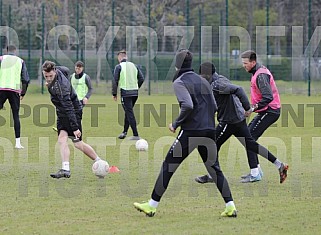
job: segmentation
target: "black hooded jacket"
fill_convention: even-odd
[[[176,129],[180,126],[182,130],[215,130],[215,122],[214,117],[217,107],[211,88],[210,84],[203,78],[195,73],[194,73],[192,69],[182,69],[176,72],[176,79],[174,79],[173,85],[174,91],[178,101],[180,107],[180,111],[179,115],[172,124],[173,128]]]
[[[71,126],[72,130],[75,131],[79,129],[77,120],[82,119],[82,106],[80,102],[77,97],[77,95],[75,91],[72,87],[70,82],[68,78],[68,71],[66,67],[58,66],[56,68],[56,76],[52,82],[48,87],[48,90],[51,96],[51,101],[55,106],[58,119],[61,118],[68,118]]]
[[[217,117],[218,121],[226,123],[231,124],[237,123],[242,121],[246,118],[245,115],[245,110],[249,110],[251,106],[244,89],[240,86],[235,85],[230,82],[230,80],[223,76],[216,73],[214,73],[212,77],[212,81],[210,81],[218,108],[218,112]]]

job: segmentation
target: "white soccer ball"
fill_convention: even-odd
[[[136,149],[139,151],[147,151],[148,149],[148,143],[145,139],[141,139],[137,141],[135,145]]]
[[[103,178],[108,174],[109,170],[109,165],[107,161],[101,160],[97,160],[99,161],[95,161],[92,166],[92,170],[95,175],[99,178]]]

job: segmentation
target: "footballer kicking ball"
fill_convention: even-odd
[[[147,151],[148,149],[148,142],[144,139],[140,139],[136,142],[135,146],[138,151]]]
[[[103,178],[108,174],[109,170],[109,165],[107,161],[101,160],[97,160],[99,161],[95,161],[92,166],[92,170],[95,175],[99,178]]]

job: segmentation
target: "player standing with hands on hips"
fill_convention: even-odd
[[[56,66],[54,62],[49,61],[45,61],[43,65],[42,64],[43,75],[46,81],[46,85],[51,96],[51,100],[56,108],[57,119],[58,141],[62,162],[62,168],[57,173],[49,174],[53,178],[70,178],[70,163],[69,165],[70,150],[68,144],[68,137],[72,139],[74,146],[94,161],[101,160],[91,146],[82,141],[82,126],[81,122],[82,118],[82,106],[75,91],[72,87],[68,78],[67,79],[68,72],[66,67],[60,66]]]

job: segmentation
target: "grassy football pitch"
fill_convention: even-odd
[[[140,202],[149,199],[164,156],[176,135],[169,132],[167,126],[178,111],[176,99],[173,95],[151,96],[143,95],[139,97],[136,113],[140,135],[150,143],[148,152],[136,152],[134,141],[116,139],[122,128],[122,109],[119,102],[115,103],[110,95],[93,95],[89,105],[84,109],[83,122],[83,135],[85,141],[93,146],[101,158],[118,167],[120,172],[107,175],[105,179],[97,179],[91,171],[92,162],[70,144],[71,150],[71,178],[56,180],[49,177],[50,173],[59,170],[61,163],[57,143],[57,134],[51,129],[55,124],[55,114],[48,95],[30,94],[23,99],[21,112],[22,144],[25,148],[19,151],[14,149],[14,135],[8,102],[5,109],[0,112],[0,234],[318,234],[320,229],[321,165],[320,96],[310,96],[280,95],[284,106],[281,117],[276,125],[268,129],[259,142],[276,154],[280,160],[288,163],[290,167],[287,181],[281,186],[277,169],[265,159],[260,158],[264,176],[261,182],[246,184],[239,183],[241,174],[249,172],[245,151],[234,137],[225,143],[220,153],[221,166],[229,182],[238,211],[238,218],[221,218],[220,214],[224,209],[224,202],[213,184],[201,185],[194,182],[194,177],[206,172],[197,152],[193,152],[176,172],[153,218],[146,217],[134,209],[133,202]]]

